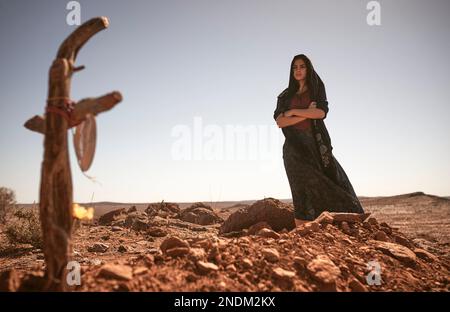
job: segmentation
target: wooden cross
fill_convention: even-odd
[[[64,291],[69,289],[66,280],[67,271],[66,267],[72,256],[72,247],[71,240],[73,220],[72,210],[73,200],[73,190],[69,159],[67,129],[85,120],[88,114],[96,115],[102,112],[109,110],[122,100],[121,93],[116,91],[97,98],[89,98],[81,100],[69,108],[70,98],[71,77],[74,72],[84,69],[83,65],[79,68],[74,66],[77,54],[84,44],[93,36],[100,31],[108,27],[109,23],[107,17],[98,17],[85,22],[69,35],[60,46],[56,58],[49,69],[49,81],[48,98],[45,117],[35,116],[27,121],[24,125],[27,129],[44,134],[44,157],[41,168],[40,200],[39,204],[41,225],[44,244],[44,251],[46,266],[45,283],[42,290],[49,291]]]

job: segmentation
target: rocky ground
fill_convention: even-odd
[[[77,291],[450,291],[450,264],[448,239],[450,208],[450,200],[421,193],[413,193],[394,198],[360,198],[367,213],[363,215],[324,213],[316,221],[294,229],[292,204],[269,198],[252,203],[228,203],[227,207],[216,205],[213,209],[209,204],[199,203],[181,205],[174,203],[158,203],[147,205],[136,205],[109,210],[92,223],[77,224],[73,237],[74,258],[81,266],[81,285],[73,289]],[[0,233],[0,290],[39,290],[42,281],[44,262],[41,250],[25,245],[7,246],[4,233]],[[420,212],[415,211],[414,201],[427,204]],[[432,232],[419,227],[423,224],[434,224]],[[438,219],[433,221],[420,216],[421,212]],[[395,204],[406,208],[410,209],[395,209]],[[406,213],[410,219],[401,218]]]

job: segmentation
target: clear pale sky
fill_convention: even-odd
[[[345,170],[359,196],[382,196],[418,191],[444,196],[450,195],[450,108],[450,64],[449,60],[450,0],[416,1],[411,0],[381,1],[381,26],[369,26],[366,21],[368,1],[357,0],[331,1],[248,1],[124,1],[81,1],[81,23],[95,16],[108,16],[111,26],[93,37],[78,54],[77,65],[87,65],[85,70],[75,74],[72,83],[72,97],[76,100],[117,90],[122,92],[124,99],[116,108],[97,117],[97,149],[93,164],[87,174],[96,178],[99,183],[92,182],[83,175],[77,165],[70,134],[69,139],[75,202],[100,201],[143,202],[158,201],[212,201],[258,199],[265,197],[290,198],[290,191],[282,160],[282,136],[272,117],[278,94],[287,86],[290,61],[295,54],[303,53],[309,56],[326,87],[330,110],[325,122],[332,139],[333,153]],[[40,168],[43,154],[43,136],[25,129],[22,124],[33,115],[43,113],[47,93],[48,71],[60,43],[76,26],[66,25],[67,1],[0,1],[0,185],[14,189],[19,203],[39,201]],[[206,126],[226,134],[226,125],[258,127],[272,131],[277,137],[262,134],[257,140],[274,142],[262,157],[259,148],[255,159],[244,153],[244,159],[207,159],[203,153],[199,159],[179,160],[174,157],[175,129],[191,129],[194,136],[194,119],[201,118],[203,143],[208,142]],[[256,140],[242,146],[253,146]]]

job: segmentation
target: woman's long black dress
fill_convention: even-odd
[[[332,171],[332,175],[326,173],[324,168],[322,156],[315,138],[317,134],[316,128],[312,127],[304,129],[300,129],[294,126],[283,128],[286,138],[283,148],[283,159],[292,195],[295,215],[296,219],[313,220],[319,216],[323,211],[364,213],[363,209],[345,172],[337,160],[330,151],[330,157]],[[324,145],[320,147],[326,149]]]

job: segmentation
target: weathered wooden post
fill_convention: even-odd
[[[74,104],[70,99],[71,76],[75,72],[84,68],[74,66],[77,54],[84,44],[96,33],[108,27],[109,23],[107,17],[98,17],[85,22],[66,38],[59,48],[57,55],[49,70],[49,84],[47,104],[44,117],[36,116],[27,121],[24,126],[31,130],[44,134],[44,157],[41,169],[40,200],[39,204],[41,224],[44,242],[44,251],[46,266],[46,281],[43,290],[50,291],[63,291],[68,289],[66,282],[66,267],[72,255],[71,237],[73,220],[72,210],[73,200],[73,192],[68,150],[68,129],[82,122],[89,116],[94,116],[101,112],[109,110],[122,100],[120,92],[113,92],[98,98],[90,98],[82,100]]]

